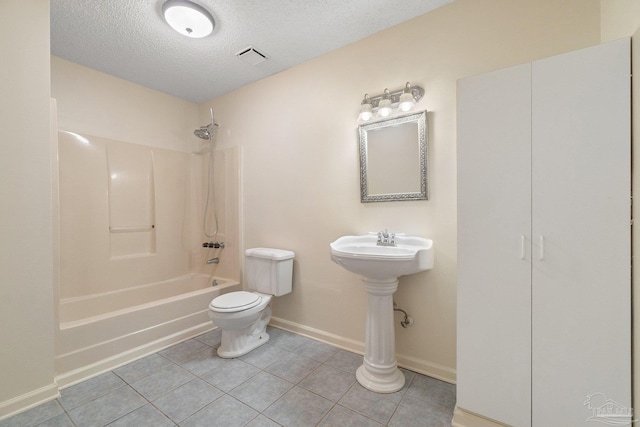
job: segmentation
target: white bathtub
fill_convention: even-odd
[[[69,385],[206,331],[214,327],[208,316],[208,306],[211,300],[220,294],[241,289],[238,281],[201,274],[190,274],[169,280],[128,289],[86,297],[61,300],[58,311],[59,325],[56,338],[56,381],[59,386]]]

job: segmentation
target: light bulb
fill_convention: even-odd
[[[392,112],[391,101],[389,95],[389,90],[385,89],[383,97],[380,101],[378,105],[378,115],[382,117],[386,117],[390,115]]]
[[[360,120],[365,121],[371,120],[373,116],[370,105],[363,105],[361,108],[360,112],[359,117]]]
[[[359,116],[359,120],[363,121],[367,121],[371,119],[373,117],[372,108],[368,94],[365,94],[365,96],[361,104]]]
[[[413,96],[409,93],[403,93],[400,98],[398,107],[401,111],[405,112],[409,111],[414,108],[415,102]]]
[[[409,82],[407,82],[403,93],[399,99],[399,103],[398,107],[401,111],[405,112],[409,111],[414,108],[415,104],[415,100],[411,91],[411,87]]]
[[[382,117],[386,117],[390,115],[392,112],[391,104],[390,100],[383,100],[385,99],[381,100],[379,104],[378,115]]]

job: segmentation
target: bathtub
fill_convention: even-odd
[[[85,297],[64,299],[59,302],[58,313],[59,322],[56,337],[56,381],[60,387],[73,384],[204,332],[214,327],[208,316],[208,305],[213,298],[224,293],[240,289],[239,281],[202,274],[190,274],[168,280],[127,289]]]

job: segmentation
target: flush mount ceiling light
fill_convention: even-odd
[[[163,4],[162,9],[165,20],[176,31],[188,37],[195,38],[202,38],[207,36],[212,33],[215,23],[213,18],[209,12],[201,6],[188,0],[168,0]]]
[[[413,109],[423,96],[425,92],[423,88],[419,86],[412,86],[408,81],[403,89],[391,92],[386,88],[383,94],[371,97],[366,94],[361,104],[359,117],[357,118],[361,121],[366,121],[371,120],[374,116],[381,117],[388,117],[394,114],[394,109],[401,113],[407,112]]]

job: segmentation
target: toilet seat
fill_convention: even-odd
[[[210,304],[209,308],[214,311],[219,312],[237,312],[249,309],[259,305],[261,301],[261,297],[255,293],[243,291],[237,291],[221,295],[215,298]]]

